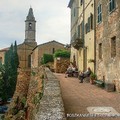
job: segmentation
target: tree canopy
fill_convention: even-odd
[[[70,52],[66,50],[57,50],[54,54],[54,56],[55,58],[60,57],[66,58],[70,58]]]

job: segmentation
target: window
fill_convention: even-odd
[[[88,16],[88,22],[85,24],[86,34],[89,32],[91,32],[89,31],[93,29],[93,14],[91,13],[89,18]]]
[[[82,5],[83,4],[83,0],[80,0],[80,4]]]
[[[85,27],[86,35],[88,32],[88,22],[87,24],[86,22]]]
[[[91,12],[90,17],[90,29],[93,29],[93,14]]]
[[[29,23],[29,29],[33,28],[32,27],[32,23]]]
[[[99,46],[99,59],[102,59],[102,43],[100,43]]]
[[[76,9],[74,7],[74,18],[76,14]]]
[[[102,5],[100,4],[97,9],[98,15],[98,22],[99,24],[102,20]]]
[[[28,58],[28,67],[31,67],[31,55],[29,55]]]
[[[115,0],[109,0],[109,12],[113,11],[116,7],[116,3]]]
[[[88,23],[87,28],[87,32],[90,32],[90,28],[91,20],[89,16],[88,18]]]
[[[116,55],[116,37],[115,35],[112,39],[111,37],[111,56],[113,59]]]
[[[52,52],[54,55],[55,51],[55,48],[53,48]]]
[[[81,25],[81,35],[84,40],[84,22],[82,20]]]

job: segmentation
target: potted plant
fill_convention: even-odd
[[[96,74],[92,72],[90,76],[90,83],[93,84],[95,83],[93,82],[97,79],[97,75]]]

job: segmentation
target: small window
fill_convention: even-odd
[[[113,59],[116,55],[116,37],[115,35],[112,39],[111,37],[111,56]]]
[[[116,1],[114,0],[109,0],[109,12],[113,11],[116,7]]]
[[[33,28],[32,27],[32,23],[29,23],[29,29]]]
[[[99,46],[99,59],[102,59],[102,43],[100,43]]]
[[[87,32],[90,32],[90,27],[91,21],[90,17],[88,17],[88,21],[87,30],[88,28]]]
[[[28,58],[28,67],[31,67],[31,55],[29,55]]]
[[[100,23],[102,20],[102,5],[100,4],[97,9],[98,14],[97,18],[98,16],[98,21],[96,22]]]
[[[54,47],[52,53],[54,54],[55,53],[55,49]]]
[[[83,3],[83,0],[80,0],[80,5],[84,4]]]
[[[84,22],[82,20],[81,25],[81,36],[84,40]]]
[[[86,35],[88,32],[88,22],[87,24],[86,22],[85,27]]]
[[[93,14],[91,12],[90,17],[90,28],[92,31],[93,27]]]
[[[74,18],[76,15],[76,9],[74,7]]]

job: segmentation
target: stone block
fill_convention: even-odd
[[[112,83],[106,83],[105,86],[105,88],[107,92],[111,92],[115,91],[115,85]]]

